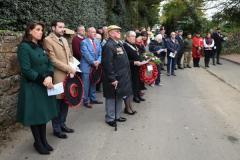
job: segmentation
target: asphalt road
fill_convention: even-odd
[[[79,108],[71,110],[68,119],[68,125],[75,129],[75,133],[69,134],[69,138],[65,140],[61,140],[52,136],[51,125],[48,126],[48,136],[49,142],[56,149],[50,155],[46,156],[38,155],[32,147],[32,139],[29,128],[13,134],[13,140],[0,154],[0,160],[81,160],[240,160],[240,92],[212,75],[203,68],[193,68],[179,71],[176,71],[177,77],[171,77],[163,76],[162,78],[165,85],[160,87],[148,87],[145,98],[148,100],[140,104],[134,104],[138,113],[133,116],[122,115],[128,119],[126,123],[119,123],[117,132],[112,128],[108,126],[104,123],[104,105],[96,105],[93,109]]]

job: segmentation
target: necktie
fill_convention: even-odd
[[[60,43],[63,44],[63,42],[61,38],[59,38]]]
[[[92,40],[93,47],[96,54],[96,42],[95,44],[94,40]]]

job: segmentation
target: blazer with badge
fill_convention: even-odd
[[[132,93],[131,79],[131,75],[128,57],[125,51],[124,50],[122,43],[118,43],[111,38],[109,38],[103,49],[102,59],[103,71],[104,74],[103,79],[103,87],[104,97],[109,98],[114,98],[114,88],[112,84],[111,83],[117,80],[118,82],[117,97],[120,98],[131,95]]]
[[[96,40],[95,39],[93,40],[96,45],[96,51],[94,48],[92,40],[88,38],[87,38],[83,40],[80,45],[80,48],[82,55],[80,66],[82,73],[90,73],[91,69],[91,68],[94,64],[94,61],[98,61],[101,62],[102,52],[102,48],[100,43]]]
[[[64,81],[67,75],[67,74],[71,72],[72,68],[69,64],[70,61],[73,61],[73,58],[67,41],[65,38],[61,37],[61,41],[54,33],[52,33],[44,39],[44,47],[47,52],[50,59],[54,67],[54,76],[53,80],[54,84]],[[59,99],[63,98],[62,97],[58,95],[57,98]]]
[[[179,53],[180,47],[179,43],[177,39],[175,39],[175,43],[171,38],[169,38],[166,43],[167,53],[168,57],[172,51],[173,54],[176,50],[178,54],[178,51]]]

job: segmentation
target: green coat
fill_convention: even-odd
[[[49,76],[53,76],[53,67],[49,60],[47,55],[44,50],[40,46],[35,44],[31,42],[22,42],[18,48],[17,54],[18,60],[20,64],[21,70],[21,76],[20,91],[18,99],[17,112],[17,120],[27,126],[32,125],[45,124],[50,120],[57,116],[58,111],[56,105],[56,96],[47,96],[47,89],[42,83],[45,77]]]

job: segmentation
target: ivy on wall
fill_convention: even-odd
[[[67,27],[72,29],[76,28],[79,24],[83,24],[87,27],[91,26],[100,27],[104,25],[115,24],[119,25],[125,29],[128,29],[143,26],[151,26],[158,22],[159,2],[162,0],[94,0],[29,0],[0,0],[0,30],[8,30],[19,31],[24,30],[27,23],[33,20],[39,20],[45,22],[49,26],[52,20],[57,19],[63,19],[66,23]]]

